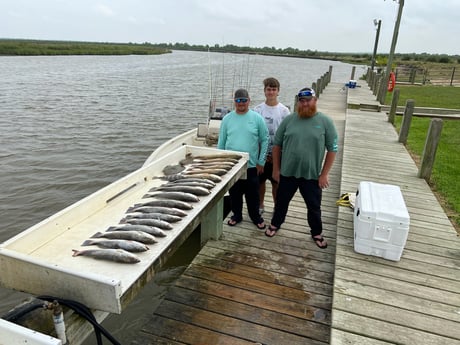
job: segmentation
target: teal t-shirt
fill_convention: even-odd
[[[258,113],[252,110],[248,110],[246,114],[237,114],[234,110],[224,117],[221,124],[220,129],[217,147],[219,149],[247,152],[249,156],[248,168],[256,167],[256,165],[264,165],[266,158],[269,140],[268,129],[262,116]]]
[[[293,113],[287,116],[281,123],[275,135],[274,144],[280,146],[282,151],[281,158],[281,169],[280,173],[284,176],[309,179],[318,179],[322,169],[322,164],[326,151],[337,152],[338,148],[337,142],[338,138],[337,132],[332,119],[318,111],[312,118],[299,118],[298,113]]]

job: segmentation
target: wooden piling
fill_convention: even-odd
[[[392,101],[389,114],[388,117],[388,122],[390,122],[391,124],[395,124],[394,123],[396,112],[397,107],[399,99],[400,90],[398,89],[394,89],[392,97]]]
[[[443,125],[443,121],[441,119],[433,118],[430,123],[424,148],[422,155],[421,163],[418,174],[418,177],[423,178],[427,181],[430,179],[431,174],[434,164],[437,148],[440,140]]]
[[[404,113],[402,122],[399,135],[399,140],[397,140],[401,143],[406,144],[410,126],[414,109],[415,104],[414,100],[410,99],[408,99],[406,103],[406,107]]]

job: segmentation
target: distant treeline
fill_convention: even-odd
[[[290,47],[286,48],[266,47],[261,48],[245,46],[238,46],[230,44],[224,45],[191,45],[187,43],[157,43],[153,44],[147,42],[139,44],[133,43],[101,43],[66,41],[22,40],[11,39],[0,39],[0,55],[131,55],[139,55],[168,53],[172,50],[205,51],[233,53],[258,54],[323,59],[359,64],[371,64],[372,53],[353,53],[323,52],[315,50],[302,50]],[[460,55],[434,54],[423,53],[419,54],[413,53],[396,54],[394,56],[395,61],[404,64],[423,64],[427,63],[452,64],[460,64]],[[377,64],[385,66],[388,55],[380,54],[376,57]]]
[[[217,52],[224,52],[256,54],[299,57],[333,60],[353,63],[370,64],[372,57],[372,53],[351,53],[325,52],[314,50],[302,50],[290,47],[284,49],[273,47],[265,47],[261,48],[244,46],[242,47],[229,44],[223,46],[216,44],[212,46],[206,45],[191,45],[187,43],[160,43],[154,45],[165,49],[178,50],[212,51]],[[460,55],[437,54],[419,53],[421,54],[411,53],[406,53],[402,54],[395,54],[394,59],[402,62],[439,63],[451,64],[460,63]],[[386,59],[389,55],[379,54],[375,60],[385,60],[384,66],[386,64]]]
[[[100,43],[86,42],[64,41],[23,40],[0,39],[0,55],[15,56],[50,55],[150,55],[167,53],[172,52],[168,49],[147,43],[140,44],[130,43]]]

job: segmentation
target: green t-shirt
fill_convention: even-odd
[[[280,146],[282,151],[281,158],[281,169],[280,173],[284,176],[317,180],[322,170],[322,164],[326,151],[337,152],[338,148],[337,142],[338,138],[337,131],[331,118],[318,111],[312,118],[299,118],[298,113],[293,113],[287,116],[281,123],[276,133],[274,141],[274,145]]]

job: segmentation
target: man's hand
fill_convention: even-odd
[[[319,187],[322,189],[328,188],[329,187],[329,183],[328,174],[321,174],[319,177],[318,184],[319,182]]]

